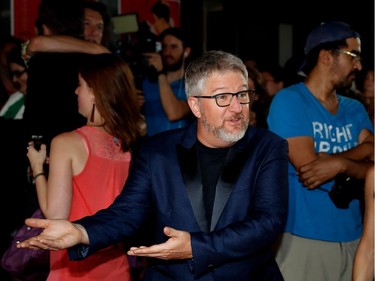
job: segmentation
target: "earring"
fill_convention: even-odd
[[[92,122],[94,122],[95,114],[95,104],[93,104],[92,110],[90,118],[91,123]]]

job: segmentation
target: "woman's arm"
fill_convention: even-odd
[[[365,205],[364,226],[363,233],[360,240],[355,256],[353,268],[353,281],[358,281],[373,280],[374,276],[374,209],[374,165],[368,171],[366,175],[365,186]]]
[[[51,143],[49,162],[49,167],[48,182],[45,175],[35,177],[35,183],[39,205],[44,215],[49,219],[67,219],[70,213],[72,193],[73,162],[78,162],[73,160],[76,156],[86,152],[81,141],[76,133],[72,132],[59,135],[54,138]],[[46,146],[42,144],[40,151],[37,151],[33,146],[29,146],[27,156],[28,156],[34,177],[39,174],[44,173],[43,167],[46,157]]]
[[[49,36],[39,35],[34,37],[33,37],[26,43],[23,51],[24,53],[24,57],[30,57],[36,53],[41,52],[74,52],[91,54],[95,54],[110,53],[108,49],[102,45],[96,43],[90,42],[85,40],[63,35],[53,35]]]

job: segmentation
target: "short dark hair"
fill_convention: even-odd
[[[110,17],[108,13],[107,6],[103,3],[102,2],[90,1],[86,0],[84,4],[84,8],[87,8],[97,12],[101,15],[101,16],[103,20],[105,28],[106,27],[109,25],[110,21]]]
[[[15,63],[22,66],[26,68],[26,66],[22,57],[21,52],[21,44],[17,44],[17,45],[13,47],[7,55],[7,60],[8,64],[11,63]]]
[[[183,46],[186,47],[190,47],[191,45],[191,44],[190,40],[187,35],[181,28],[177,27],[172,27],[164,30],[159,36],[159,40],[162,41],[166,35],[171,35],[177,38],[183,42]]]
[[[285,79],[285,72],[284,68],[277,63],[274,63],[270,62],[272,63],[267,63],[261,66],[260,67],[260,71],[263,72],[267,72],[273,77],[275,82],[283,82]]]
[[[168,6],[160,1],[158,1],[152,6],[151,11],[151,12],[157,16],[157,17],[165,19],[168,23],[169,22],[170,16],[170,10],[169,6]]]
[[[68,35],[83,38],[83,0],[42,0],[39,6],[38,13],[38,17],[36,21],[36,26],[39,30],[38,29],[39,34],[43,34],[41,28],[43,24],[47,26],[54,34],[63,35]]]

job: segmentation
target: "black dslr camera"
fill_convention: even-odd
[[[349,203],[354,199],[359,199],[363,197],[364,185],[364,180],[360,180],[343,174],[338,174],[335,179],[335,183],[329,193],[330,198],[333,202],[337,208],[343,209],[347,209],[349,207]]]

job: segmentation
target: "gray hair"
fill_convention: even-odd
[[[199,58],[191,62],[187,67],[185,74],[185,89],[187,97],[191,96],[200,95],[204,92],[204,87],[207,80],[214,73],[236,72],[240,72],[244,77],[247,82],[248,77],[248,73],[246,67],[241,59],[234,55],[223,51],[212,50],[205,53]]]

